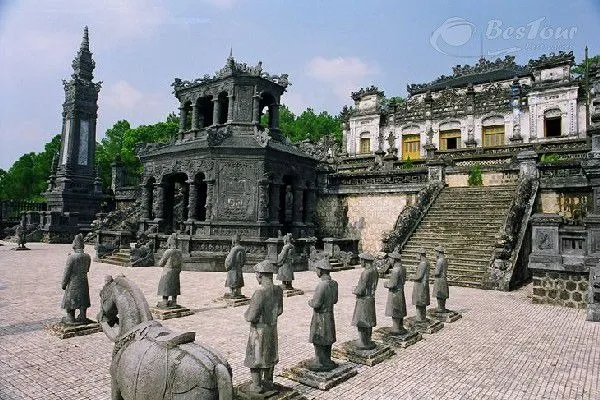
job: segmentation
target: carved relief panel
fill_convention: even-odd
[[[212,210],[217,220],[241,220],[252,221],[256,220],[257,182],[257,167],[255,163],[247,161],[223,161],[219,169],[218,184],[216,203],[216,209]]]

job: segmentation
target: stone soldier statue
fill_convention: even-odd
[[[277,266],[270,260],[265,260],[255,265],[254,269],[260,286],[251,297],[249,305],[244,315],[246,321],[250,322],[250,330],[244,363],[246,367],[250,368],[252,380],[250,391],[259,393],[273,388],[273,370],[278,361],[278,344],[277,321],[278,317],[283,311],[283,292],[282,288],[273,284],[273,275],[277,270]]]
[[[309,342],[313,343],[315,350],[315,359],[310,362],[307,367],[311,370],[317,372],[329,371],[335,368],[336,364],[331,359],[332,344],[336,342],[336,335],[334,315],[333,309],[338,300],[338,283],[329,276],[332,268],[327,257],[319,260],[315,264],[317,276],[321,279],[315,290],[313,297],[307,304],[314,309],[310,327],[310,335]]]
[[[414,282],[412,297],[412,302],[416,307],[417,314],[416,319],[417,322],[427,322],[426,313],[426,307],[430,304],[429,281],[429,271],[430,265],[426,257],[426,252],[424,248],[419,249],[420,261],[415,274],[412,279]]]
[[[237,234],[232,237],[232,247],[225,260],[225,268],[227,272],[227,276],[225,286],[230,288],[231,292],[226,294],[224,297],[237,298],[243,297],[241,293],[241,289],[244,285],[244,281],[242,271],[242,269],[246,261],[246,249],[240,245],[240,236]]]
[[[292,282],[294,279],[294,254],[295,248],[291,241],[292,234],[290,232],[283,237],[284,245],[281,251],[278,255],[277,264],[279,268],[277,276],[277,280],[282,281],[284,289],[289,290],[293,289]]]
[[[25,219],[23,218],[18,226],[16,227],[15,232],[16,237],[18,246],[17,249],[27,249],[25,245],[26,243],[26,234],[25,223]]]
[[[89,321],[86,316],[86,312],[90,305],[89,288],[87,274],[88,274],[91,261],[90,255],[84,252],[84,246],[83,235],[80,233],[75,236],[73,243],[73,247],[74,253],[69,255],[67,259],[62,281],[62,288],[65,292],[63,298],[61,308],[66,309],[66,317],[63,318],[63,323],[88,323]],[[79,310],[79,316],[75,319],[75,310]]]
[[[447,273],[448,265],[445,256],[445,249],[441,246],[437,246],[435,249],[437,258],[434,276],[435,280],[434,281],[433,293],[437,300],[438,305],[437,312],[446,312],[446,306],[445,308],[446,299],[449,298],[449,290],[447,278]]]
[[[162,296],[162,300],[157,305],[157,307],[162,308],[177,307],[177,297],[180,293],[180,275],[182,267],[182,251],[176,248],[177,236],[174,232],[167,240],[167,247],[159,263],[159,267],[164,268],[159,282],[157,295]],[[173,300],[168,300],[169,296],[171,296]]]
[[[356,302],[352,320],[352,324],[358,328],[359,336],[359,340],[355,346],[359,349],[372,349],[376,347],[375,343],[371,340],[372,328],[376,326],[375,295],[379,274],[373,263],[375,259],[370,253],[361,253],[359,256],[363,268],[358,284],[352,291],[356,296]]]
[[[384,287],[389,289],[385,312],[386,316],[392,317],[393,325],[390,332],[393,334],[404,334],[408,331],[403,327],[403,318],[407,316],[407,311],[404,291],[404,287],[406,278],[406,270],[401,261],[401,255],[396,250],[387,256],[393,261],[393,267],[388,281],[384,283]]]

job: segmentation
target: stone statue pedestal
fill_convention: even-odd
[[[258,393],[250,391],[249,388],[251,384],[250,380],[239,385],[234,388],[234,399],[249,400],[307,400],[305,397],[293,389],[281,385],[275,382],[273,384],[273,389],[262,393]]]
[[[32,250],[26,247],[16,247],[11,249],[15,251],[19,251]]]
[[[47,332],[62,339],[65,339],[77,336],[83,336],[103,331],[102,330],[100,324],[92,320],[88,320],[87,322],[81,323],[70,323],[60,322],[53,324],[46,325],[45,328]]]
[[[427,310],[427,315],[431,318],[445,323],[449,323],[454,322],[463,317],[461,314],[455,311],[449,310],[440,311],[436,308],[432,308]]]
[[[164,320],[174,318],[178,318],[188,316],[194,314],[194,312],[187,308],[182,306],[176,305],[178,306],[173,306],[165,308],[157,307],[150,307],[150,310],[154,318],[160,320]]]
[[[392,357],[395,353],[390,346],[376,342],[376,347],[371,350],[367,350],[357,349],[355,339],[350,341],[344,342],[332,349],[332,358],[349,361],[358,364],[372,366]]]
[[[294,288],[295,289],[286,289],[282,287],[283,289],[283,296],[286,297],[290,297],[298,295],[304,295],[304,293],[302,290]]]
[[[306,367],[310,360],[311,359],[302,361],[293,367],[284,369],[280,375],[285,378],[301,383],[308,386],[322,390],[327,390],[356,375],[357,373],[356,369],[349,363],[337,363],[337,367],[328,372],[316,372],[312,371]]]
[[[414,330],[422,334],[432,334],[439,331],[444,327],[443,323],[437,320],[429,318],[424,322],[417,321],[414,317],[410,317],[405,319],[405,325],[407,329]]]
[[[243,295],[239,297],[228,297],[224,295],[213,300],[213,302],[218,303],[222,303],[226,304],[227,307],[234,307],[243,306],[249,304],[250,300],[251,299]]]
[[[383,327],[378,329],[373,332],[373,338],[378,340],[393,347],[405,348],[409,346],[414,344],[422,339],[422,335],[418,332],[413,330],[407,329],[405,334],[396,334],[392,333],[390,327]]]

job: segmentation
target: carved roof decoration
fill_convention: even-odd
[[[176,77],[171,85],[173,87],[175,92],[184,89],[201,86],[201,85],[217,81],[233,76],[246,76],[259,77],[280,86],[285,90],[291,84],[288,79],[288,74],[271,75],[263,71],[262,66],[262,61],[259,61],[256,66],[249,66],[245,63],[236,62],[231,52],[226,61],[225,65],[212,76],[205,74],[202,78],[198,78],[192,81],[184,80]]]
[[[82,42],[79,50],[75,58],[72,63],[72,65],[74,72],[71,77],[75,79],[80,78],[84,80],[91,81],[93,78],[93,71],[95,67],[95,63],[92,58],[92,54],[89,49],[89,40],[88,27],[84,26],[84,32]]]
[[[366,96],[375,94],[383,97],[384,96],[384,92],[379,90],[377,86],[372,85],[369,87],[365,88],[361,88],[359,91],[351,93],[351,96],[354,101],[357,101]]]
[[[531,60],[528,62],[528,66],[533,69],[539,69],[557,66],[564,65],[574,65],[575,58],[572,51],[566,52],[560,50],[558,54],[552,52],[548,55],[544,54],[535,60]]]

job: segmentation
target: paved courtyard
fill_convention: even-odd
[[[276,381],[300,390],[307,398],[328,399],[600,399],[600,324],[585,321],[585,311],[529,303],[528,288],[509,293],[452,287],[448,306],[462,313],[462,319],[406,349],[399,349],[393,358],[373,367],[359,367],[357,376],[327,392],[321,392],[281,378]],[[33,250],[26,252],[9,251],[15,245],[4,241],[0,249],[0,399],[110,399],[109,370],[112,344],[103,333],[62,340],[48,334],[43,325],[59,320],[62,315],[60,282],[66,256],[70,250],[70,245],[27,244]],[[243,365],[248,326],[243,317],[244,308],[220,308],[211,301],[224,292],[224,274],[183,272],[181,303],[197,312],[192,316],[163,322],[167,326],[177,331],[192,330],[197,332],[197,339],[221,350],[232,365],[235,384],[249,379],[249,372]],[[297,273],[296,286],[304,290],[306,295],[284,299],[284,312],[279,321],[280,361],[275,373],[313,355],[313,347],[307,341],[311,312],[307,304],[317,280],[313,272]],[[89,276],[92,304],[89,315],[95,318],[99,305],[98,293],[106,274],[124,274],[138,284],[151,304],[156,301],[156,288],[161,271],[157,268],[125,268],[93,262]],[[333,274],[339,283],[340,299],[336,309],[336,318],[338,342],[355,338],[357,332],[350,325],[354,303],[351,291],[360,274],[358,269]],[[384,316],[386,291],[381,280],[376,298],[379,326],[391,325],[391,320]],[[244,292],[249,295],[257,285],[253,275],[247,273]],[[406,295],[410,302],[411,284],[406,285]],[[93,254],[93,248],[86,245],[86,252]]]

